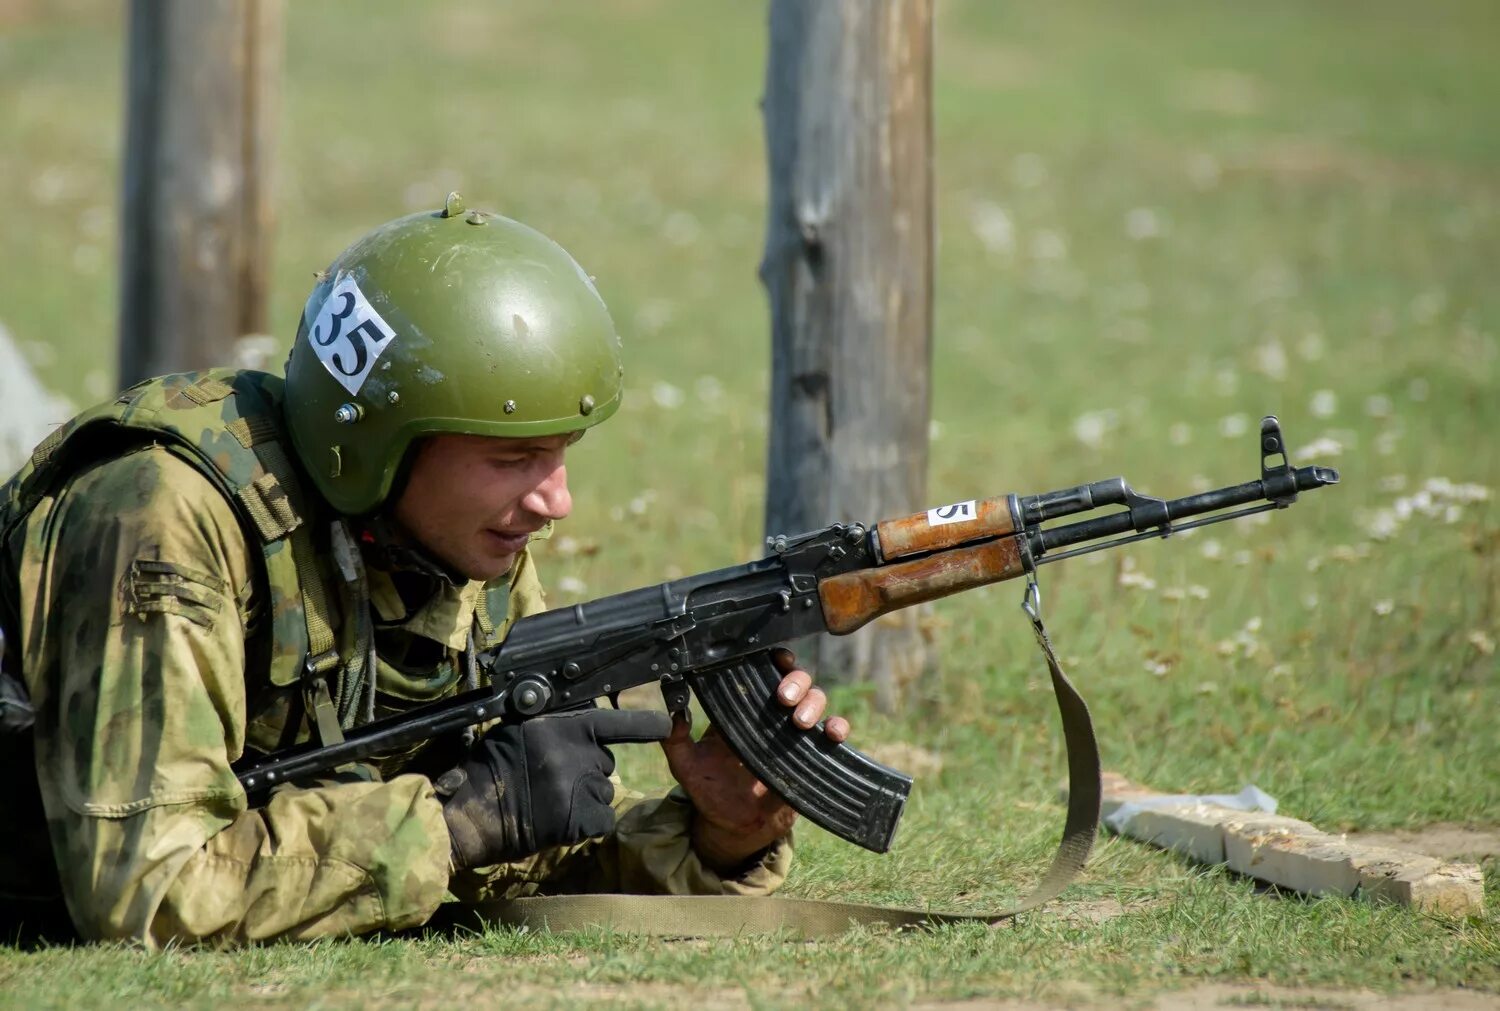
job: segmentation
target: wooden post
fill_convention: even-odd
[[[772,0],[764,114],[770,178],[766,245],[760,274],[769,296],[773,338],[766,533],[794,533],[843,520],[873,521],[925,507],[930,390],[933,215],[932,211],[931,0]],[[899,704],[906,688],[931,665],[918,630],[916,609],[908,608],[848,637],[824,638],[804,657],[834,679],[875,682],[877,703],[887,709]]]
[[[270,183],[283,47],[283,0],[132,0],[130,12],[126,155],[124,165],[119,366],[121,386],[164,372],[231,364],[236,338],[265,330],[272,213]]]

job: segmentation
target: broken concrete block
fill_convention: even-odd
[[[1251,874],[1257,850],[1285,838],[1319,835],[1316,827],[1300,820],[1278,815],[1259,813],[1233,812],[1224,820],[1226,864],[1238,873]]]
[[[1336,838],[1319,833],[1304,835],[1286,833],[1269,836],[1251,848],[1246,871],[1229,862],[1231,867],[1268,883],[1309,895],[1329,895],[1352,896],[1359,886],[1359,876],[1353,865],[1347,847],[1340,845]],[[1236,840],[1235,847],[1236,857],[1243,859],[1241,845],[1249,840]],[[1231,847],[1226,843],[1226,854]]]
[[[1101,807],[1101,817],[1107,818],[1126,803],[1143,800],[1158,796],[1157,792],[1133,783],[1118,773],[1106,771],[1102,773],[1103,793]],[[1061,786],[1061,798],[1065,803],[1068,793],[1068,785],[1065,781]]]
[[[1360,844],[1358,840],[1326,834],[1307,822],[1278,815],[1248,812],[1188,798],[1171,798],[1112,773],[1104,773],[1103,813],[1107,818],[1129,803],[1139,810],[1127,812],[1120,829],[1126,836],[1185,854],[1206,864],[1224,864],[1234,871],[1294,891],[1314,895],[1356,895],[1365,900],[1393,902],[1429,912],[1458,916],[1483,914],[1483,878],[1478,864],[1449,862],[1419,853]]]
[[[1231,816],[1243,813],[1211,805],[1193,804],[1155,810],[1144,809],[1131,816],[1123,828],[1123,834],[1147,843],[1185,855],[1196,861],[1211,864],[1225,863],[1223,822]]]
[[[1448,862],[1403,851],[1372,847],[1356,847],[1351,862],[1358,876],[1360,897],[1377,902],[1392,902],[1430,912],[1454,916],[1483,915],[1483,875],[1477,864]]]

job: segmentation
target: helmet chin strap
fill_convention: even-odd
[[[419,543],[395,518],[384,513],[378,513],[358,521],[357,534],[367,559],[371,564],[388,572],[410,572],[443,581],[455,588],[461,588],[469,582],[466,576],[450,568]]]

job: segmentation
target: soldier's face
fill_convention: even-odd
[[[395,518],[430,553],[470,579],[489,580],[506,573],[530,536],[548,521],[565,518],[572,509],[563,456],[572,437],[564,435],[527,439],[506,439],[446,433],[426,438],[419,448],[404,489],[395,506]]]

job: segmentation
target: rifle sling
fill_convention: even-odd
[[[1063,836],[1048,872],[1031,893],[1014,906],[992,911],[957,913],[864,904],[772,897],[707,896],[659,896],[604,894],[540,896],[451,907],[444,910],[446,922],[478,928],[490,923],[556,931],[603,928],[628,933],[681,938],[738,936],[751,933],[782,932],[805,938],[837,936],[858,925],[881,925],[903,929],[972,922],[993,926],[1057,897],[1084,867],[1098,829],[1102,791],[1099,752],[1088,708],[1063,671],[1039,615],[1032,614],[1033,631],[1048,665],[1059,709],[1068,756],[1069,800]]]

